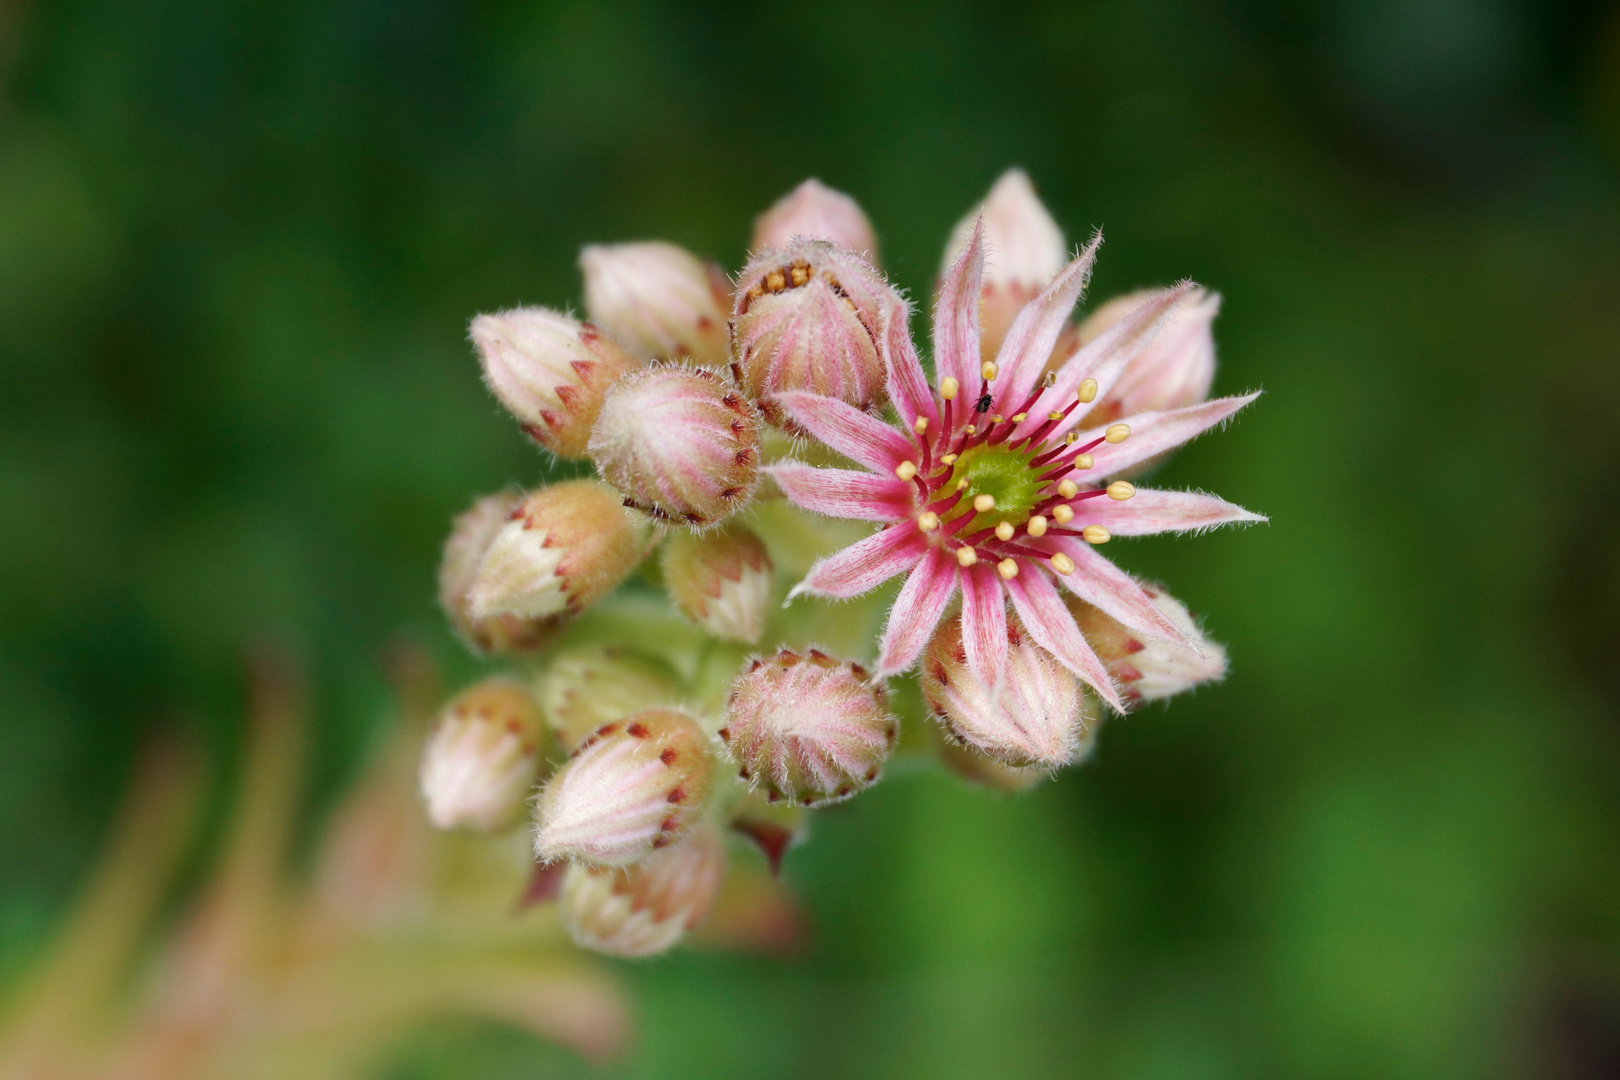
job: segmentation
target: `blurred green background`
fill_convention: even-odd
[[[547,469],[481,388],[464,330],[473,313],[523,302],[578,306],[575,252],[587,241],[665,237],[736,267],[754,214],[808,174],[853,193],[874,219],[890,275],[926,298],[950,226],[1008,165],[1024,165],[1071,237],[1107,230],[1093,297],[1189,275],[1224,292],[1217,392],[1268,391],[1239,423],[1181,453],[1159,482],[1202,487],[1272,516],[1270,527],[1109,548],[1129,568],[1170,583],[1232,652],[1228,682],[1109,726],[1093,763],[1018,799],[969,790],[942,775],[900,778],[830,814],[786,864],[817,925],[815,946],[796,962],[691,954],[626,968],[645,1028],[627,1077],[1604,1077],[1620,1072],[1620,11],[1601,3],[1518,0],[1122,0],[1106,3],[540,4],[365,0],[289,3],[85,0],[0,7],[0,987],[26,970],[96,854],[142,734],[178,718],[210,747],[222,803],[238,762],[241,642],[268,631],[296,644],[314,667],[322,713],[307,816],[312,829],[374,740],[388,698],[377,660],[391,634],[426,641],[459,678],[475,670],[440,625],[431,579],[448,518],[474,496]],[[449,1023],[418,1033],[377,1064],[380,1078],[581,1076],[583,1063],[507,1031]]]

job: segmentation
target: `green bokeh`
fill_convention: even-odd
[[[764,5],[153,2],[83,1],[0,7],[0,984],[33,959],[94,856],[142,733],[179,722],[210,746],[222,792],[237,764],[241,644],[266,633],[294,642],[315,668],[321,704],[310,821],[356,769],[386,702],[377,657],[395,632],[427,642],[456,673],[473,670],[439,623],[431,580],[446,521],[473,496],[547,471],[480,386],[463,332],[473,313],[523,302],[577,306],[576,250],[587,241],[667,237],[735,267],[754,213],[808,174],[855,194],[876,222],[887,270],[917,298],[928,296],[947,229],[1009,164],[1024,165],[1072,239],[1106,227],[1093,297],[1190,276],[1224,293],[1217,391],[1266,390],[1239,422],[1181,452],[1158,482],[1212,490],[1271,516],[1272,525],[1192,539],[1115,542],[1108,552],[1186,599],[1234,657],[1227,682],[1108,727],[1094,763],[1019,799],[970,791],[941,776],[900,777],[830,814],[786,866],[817,924],[815,948],[792,963],[691,954],[625,970],[643,1013],[643,1041],[624,1076],[1082,1076],[1102,1078],[1600,1076],[1620,1061],[1620,93],[1620,16],[1603,4],[1520,0],[1211,0],[1052,4],[830,2]],[[578,1075],[585,1065],[512,1033],[447,1023],[400,1045],[378,1074],[398,1078]]]

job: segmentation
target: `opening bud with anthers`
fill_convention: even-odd
[[[660,365],[625,377],[607,394],[587,449],[601,476],[624,494],[624,504],[662,521],[702,528],[727,517],[748,503],[757,484],[760,449],[759,417],[740,392],[707,370]]]
[[[1129,704],[1166,698],[1225,675],[1228,660],[1223,648],[1205,635],[1185,606],[1156,585],[1144,584],[1143,588],[1156,608],[1185,635],[1187,644],[1140,636],[1089,604],[1070,596],[1065,599],[1084,635],[1119,686],[1122,698]]]
[[[470,326],[470,336],[478,351],[486,384],[532,438],[561,457],[583,457],[589,435],[608,387],[642,363],[590,324],[545,308],[531,307],[477,316]]]
[[[559,899],[559,915],[576,944],[599,953],[630,958],[653,956],[669,949],[702,920],[712,907],[724,876],[726,857],[724,842],[715,824],[705,821],[681,842],[654,852],[642,862],[624,869],[574,864],[564,874]]]
[[[471,648],[480,653],[506,655],[536,650],[544,645],[554,631],[553,620],[524,618],[506,613],[475,618],[471,613],[470,595],[482,561],[491,544],[524,500],[522,492],[508,491],[480,498],[472,507],[455,519],[444,549],[439,572],[439,600],[455,633]]]
[[[420,786],[430,820],[439,828],[466,828],[483,832],[494,832],[515,823],[537,778],[543,727],[538,710],[521,683],[494,677],[464,691],[445,707],[425,748],[420,767]]]
[[[750,248],[754,251],[784,248],[798,238],[825,240],[864,255],[871,263],[877,264],[877,247],[871,223],[856,201],[847,194],[830,188],[813,178],[804,181],[757,218]]]
[[[886,691],[862,665],[837,660],[814,648],[802,652],[784,649],[772,657],[751,659],[733,684],[721,737],[738,767],[738,777],[762,790],[769,801],[785,800],[807,806],[845,799],[875,782],[898,737],[898,723],[889,712]]]
[[[772,564],[762,540],[751,530],[733,521],[712,532],[701,534],[684,533],[669,538],[661,553],[661,566],[667,590],[681,612],[716,637],[753,644],[763,631],[772,591]]]
[[[647,549],[649,529],[644,518],[625,509],[617,493],[592,479],[560,483],[534,491],[509,513],[484,550],[467,594],[466,609],[474,622],[505,615],[534,620],[556,620],[583,611],[615,588],[635,567]]]
[[[1150,411],[1167,411],[1201,403],[1209,397],[1216,365],[1212,323],[1220,309],[1221,296],[1200,288],[1192,290],[1172,308],[1160,329],[1130,360],[1103,400],[1099,401],[1081,423],[1086,428],[1101,426],[1122,417]],[[1090,343],[1154,296],[1153,289],[1115,297],[1103,304],[1078,327],[1079,343]]]
[[[707,738],[696,721],[678,710],[653,708],[604,725],[587,737],[546,785],[536,805],[535,855],[542,860],[568,858],[606,866],[627,866],[681,839],[701,817],[711,792],[713,758]]]
[[[665,662],[617,645],[584,645],[556,653],[534,683],[535,698],[556,742],[566,751],[570,752],[601,726],[652,708],[673,706],[681,699],[682,691],[678,676]]]
[[[585,246],[579,260],[584,282],[585,306],[591,320],[640,357],[664,359],[690,358],[701,364],[723,364],[727,350],[726,310],[729,306],[729,285],[722,270],[665,241]]]

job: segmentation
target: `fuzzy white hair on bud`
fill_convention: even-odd
[[[481,832],[494,832],[513,824],[521,815],[526,800],[536,781],[543,728],[538,710],[521,683],[494,677],[464,691],[445,707],[425,747],[420,768],[420,786],[429,819],[439,828],[465,828]]]
[[[1222,679],[1228,666],[1224,648],[1207,637],[1185,606],[1157,585],[1145,584],[1143,589],[1161,613],[1185,635],[1185,644],[1139,635],[1091,605],[1070,596],[1066,601],[1085,637],[1120,687],[1121,695],[1128,705],[1168,698],[1206,682]]]
[[[667,663],[619,645],[592,644],[566,649],[553,656],[534,682],[535,697],[546,723],[563,749],[570,752],[600,727],[644,710],[675,705],[681,698],[681,681]]]
[[[614,868],[575,864],[567,869],[560,889],[559,908],[562,920],[576,944],[599,953],[628,958],[649,957],[669,950],[707,915],[717,897],[724,874],[726,854],[723,840],[713,822],[704,822],[683,841],[655,852],[633,867]]]
[[[478,579],[479,568],[490,546],[525,500],[521,492],[509,491],[481,498],[455,520],[446,542],[439,570],[439,601],[454,631],[473,651],[501,655],[533,651],[543,646],[555,630],[551,620],[531,619],[504,613],[474,617],[470,594]]]
[[[751,530],[733,521],[708,534],[683,533],[670,537],[661,552],[661,566],[666,587],[680,612],[717,638],[751,644],[758,640],[763,631],[773,589],[773,567],[763,541]]]
[[[825,240],[864,255],[875,264],[877,260],[877,246],[871,223],[856,201],[847,194],[833,189],[812,178],[805,181],[774,204],[756,220],[751,247],[755,251],[784,248],[797,239]]]
[[[584,282],[585,306],[591,320],[641,357],[656,359],[690,359],[700,364],[716,365],[724,362],[727,349],[726,309],[729,305],[729,285],[723,272],[676,245],[661,241],[586,246],[579,257]]]

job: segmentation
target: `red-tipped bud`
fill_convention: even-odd
[[[1173,308],[1158,331],[1130,361],[1110,390],[1087,414],[1082,427],[1101,426],[1140,412],[1169,410],[1200,403],[1209,396],[1216,364],[1212,324],[1220,308],[1221,296],[1199,289],[1190,293]],[[1079,325],[1078,338],[1081,344],[1089,343],[1155,294],[1149,290],[1111,298]]]
[[[813,648],[803,655],[783,648],[773,657],[752,659],[733,685],[721,737],[739,768],[739,778],[764,790],[770,801],[785,799],[805,806],[843,800],[876,782],[898,736],[898,724],[888,711],[886,690],[859,664],[839,661]]]
[[[627,866],[681,839],[701,817],[711,791],[713,758],[707,738],[695,720],[677,710],[653,709],[604,725],[585,740],[545,787],[536,808],[535,855],[542,860],[568,858],[608,866]]]
[[[561,483],[537,490],[512,511],[485,550],[468,594],[468,609],[474,620],[507,614],[527,619],[554,619],[580,613],[608,593],[630,574],[646,550],[649,532],[645,519],[624,509],[616,493],[591,479]]]
[[[439,828],[465,828],[491,833],[517,821],[537,776],[543,730],[540,714],[521,683],[494,677],[464,691],[447,705],[425,747],[420,769],[420,786],[430,820]]]
[[[869,220],[856,201],[848,195],[830,188],[813,178],[805,181],[773,205],[756,220],[751,249],[755,251],[784,248],[798,238],[826,240],[864,255],[873,263],[877,264],[877,249],[874,232]]]
[[[969,213],[952,231],[941,273],[947,273],[970,241],[977,221],[983,219],[985,262],[982,280],[981,346],[984,359],[993,359],[1014,319],[1024,305],[1037,296],[1068,261],[1064,235],[1038,197],[1028,176],[1018,168],[1004,173],[990,191],[984,203]]]
[[[521,492],[509,491],[482,498],[455,520],[445,546],[439,573],[439,599],[452,627],[469,647],[479,652],[503,655],[534,650],[542,646],[554,631],[553,622],[503,614],[474,618],[469,599],[482,561],[492,542],[525,499]]]
[[[733,521],[709,534],[683,534],[671,537],[662,550],[661,565],[666,587],[681,612],[716,637],[752,644],[758,640],[763,629],[773,584],[771,560],[761,539],[754,532]]]
[[[703,919],[713,905],[723,879],[726,857],[724,842],[713,823],[704,823],[682,842],[655,852],[639,864],[624,869],[573,864],[563,878],[559,900],[562,920],[576,944],[603,954],[630,958],[652,956],[668,950]]]
[[[1052,656],[1029,639],[1014,619],[1008,622],[1008,652],[1005,678],[999,689],[983,685],[968,668],[959,615],[942,622],[928,648],[922,668],[921,690],[933,715],[951,736],[996,760],[1011,766],[1053,769],[1072,763],[1079,755],[1082,738],[1092,721],[1084,713],[1084,696],[1079,682]]]
[[[625,377],[607,396],[590,440],[589,452],[601,475],[625,495],[624,503],[657,519],[700,527],[722,520],[748,503],[757,484],[761,437],[757,415],[740,393],[706,370],[660,366]]]
[[[469,332],[481,358],[486,384],[531,437],[561,457],[582,457],[604,394],[615,381],[641,363],[589,324],[544,308],[530,307],[476,317]]]
[[[878,345],[887,317],[904,317],[904,304],[873,264],[852,251],[823,240],[796,240],[784,248],[760,251],[742,271],[733,313],[732,370],[739,384],[772,423],[783,426],[784,418],[769,396],[782,391],[808,391],[840,399],[860,409],[876,408],[885,401],[885,365]]]
[[[542,713],[558,744],[570,752],[601,726],[649,709],[677,704],[682,694],[677,674],[663,662],[616,646],[588,645],[563,651],[554,656],[536,681],[534,692]]]
[[[803,841],[808,834],[809,812],[802,805],[780,800],[772,802],[757,790],[748,790],[741,793],[729,811],[731,828],[754,844],[765,858],[772,872],[777,873],[785,853]]]
[[[1184,605],[1155,585],[1143,586],[1159,610],[1186,635],[1186,646],[1155,638],[1143,638],[1095,608],[1072,597],[1067,601],[1084,635],[1120,687],[1121,696],[1129,703],[1157,700],[1186,691],[1203,682],[1219,679],[1226,674],[1227,660],[1223,647],[1207,638]]]
[[[639,356],[665,359],[690,358],[701,364],[721,364],[727,353],[726,311],[729,306],[729,287],[723,272],[676,245],[659,241],[586,246],[579,255],[585,290],[585,306],[591,319]]]

